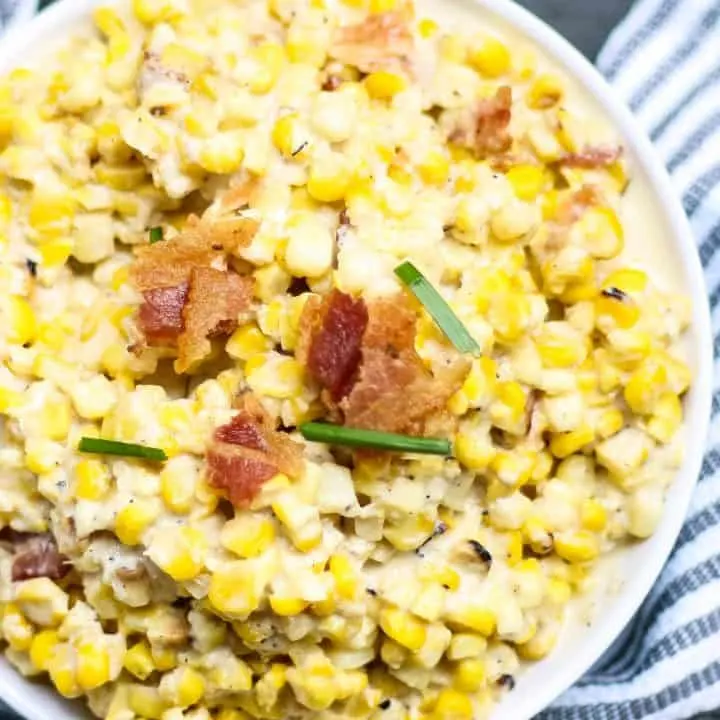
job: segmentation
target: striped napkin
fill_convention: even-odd
[[[663,574],[626,633],[597,666],[536,720],[683,720],[720,707],[720,422],[720,386],[716,375],[710,441],[699,484],[687,520]],[[599,68],[635,113],[667,165],[693,227],[710,294],[717,359],[720,348],[720,0],[641,0],[609,39],[598,60]]]

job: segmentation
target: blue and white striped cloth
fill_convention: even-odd
[[[701,478],[684,528],[664,572],[620,643],[588,674],[537,719],[548,720],[685,720],[705,711],[720,710],[720,390],[716,370],[710,443],[703,465]],[[720,0],[641,0],[610,38],[599,57],[597,65],[636,114],[665,161],[694,230],[710,294],[715,342],[716,364],[720,348]]]

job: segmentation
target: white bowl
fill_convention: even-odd
[[[546,660],[533,666],[518,679],[517,688],[498,706],[492,720],[526,720],[541,711],[591,667],[613,643],[647,595],[669,555],[683,523],[700,469],[707,434],[712,392],[712,336],[704,279],[690,226],[664,168],[648,140],[631,115],[593,66],[569,43],[532,14],[513,3],[490,0],[438,0],[446,7],[455,2],[466,12],[474,12],[535,42],[590,96],[621,135],[633,168],[632,192],[646,195],[661,224],[667,229],[668,245],[664,250],[672,260],[676,283],[693,299],[693,323],[686,343],[695,381],[686,401],[686,459],[668,494],[663,521],[652,539],[622,551],[617,561],[621,572],[625,569],[622,588],[605,602],[604,607],[589,628],[585,622],[570,624],[554,653]],[[0,71],[6,71],[18,63],[45,51],[76,30],[95,5],[104,4],[101,0],[62,0],[0,42]],[[0,697],[29,720],[77,720],[82,713],[76,705],[63,702],[50,688],[23,680],[4,660],[0,664]],[[654,245],[647,249],[655,255],[660,249]]]

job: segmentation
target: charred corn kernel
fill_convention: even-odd
[[[471,658],[478,658],[485,653],[488,644],[486,638],[480,635],[460,632],[454,634],[446,654],[448,659],[455,661]]]
[[[347,599],[351,599],[355,596],[357,588],[357,577],[349,558],[343,554],[333,554],[330,558],[329,565],[329,569],[335,581],[335,586],[339,595],[343,598]]]
[[[134,684],[128,688],[128,705],[131,711],[140,717],[149,720],[160,720],[167,707],[167,706],[156,687]]]
[[[471,48],[468,59],[471,65],[479,72],[483,75],[490,78],[496,78],[508,73],[511,67],[512,61],[510,52],[506,45],[496,38],[492,37],[488,37],[483,40],[479,46]]]
[[[303,126],[297,113],[290,113],[279,118],[274,125],[272,132],[272,141],[277,150],[287,158],[291,158],[300,159],[306,156],[306,152],[308,147],[309,137],[306,130]]]
[[[437,23],[433,20],[429,18],[422,18],[418,24],[418,30],[422,38],[428,39],[434,36],[438,31],[438,27]]]
[[[159,509],[155,503],[141,498],[136,498],[132,504],[127,504],[118,511],[115,521],[115,532],[118,538],[126,545],[136,545],[140,543],[143,534],[150,524],[154,522],[159,513]]]
[[[33,310],[30,304],[25,298],[15,295],[11,295],[8,300],[8,340],[12,343],[23,345],[34,341],[37,335],[37,321]]]
[[[490,637],[495,632],[496,626],[496,614],[490,609],[480,605],[469,604],[462,607],[450,611],[446,614],[448,621],[451,625],[459,626],[464,629],[468,629],[477,632],[486,637]]]
[[[286,597],[281,597],[273,595],[269,600],[271,608],[276,614],[284,617],[288,617],[298,615],[304,611],[308,606],[308,602],[300,598]]]
[[[254,513],[239,512],[233,519],[225,523],[221,532],[220,541],[224,547],[242,558],[251,558],[260,555],[271,546],[275,538],[275,528],[270,518],[264,517]]]
[[[575,532],[562,532],[554,534],[554,547],[558,556],[567,561],[573,563],[582,563],[592,561],[598,557],[600,550],[598,541],[595,535],[585,530],[580,530]]]
[[[584,425],[577,429],[566,433],[557,434],[553,435],[550,444],[551,451],[556,458],[564,458],[579,451],[592,442],[595,438],[594,430],[588,425]]]
[[[655,407],[653,415],[648,422],[647,427],[648,433],[657,441],[663,443],[668,443],[679,429],[682,423],[683,417],[683,413],[682,404],[679,397],[673,393],[665,393],[660,398]]]
[[[54,630],[42,630],[33,637],[29,652],[31,662],[39,671],[48,671],[55,648],[60,642],[58,633]]]
[[[486,677],[485,664],[482,659],[469,658],[460,661],[457,665],[453,674],[453,683],[456,689],[461,692],[472,693],[476,692],[486,683]]]
[[[417,652],[424,645],[427,634],[425,623],[415,618],[407,612],[401,609],[389,607],[382,610],[380,616],[380,625],[384,633],[400,645],[412,651]]]
[[[584,529],[594,532],[601,532],[605,527],[607,523],[607,512],[604,506],[597,500],[589,499],[584,501],[581,506],[581,523]]]
[[[155,669],[155,667],[148,642],[144,640],[137,643],[128,649],[125,655],[123,663],[124,668],[134,676],[141,680],[145,680]]]
[[[455,442],[455,456],[459,462],[469,469],[475,471],[481,471],[487,469],[490,465],[495,457],[496,451],[491,443],[481,443],[471,435],[461,432],[456,435]]]
[[[77,497],[84,500],[97,501],[106,495],[110,487],[110,475],[107,466],[101,461],[94,459],[83,459],[77,462],[75,469],[75,481],[74,490]]]
[[[545,74],[537,77],[530,87],[526,96],[526,103],[531,109],[540,110],[548,109],[558,104],[564,98],[564,87],[560,78],[553,75]]]
[[[611,408],[602,412],[597,422],[596,431],[600,439],[606,439],[614,435],[620,431],[624,425],[624,419],[622,411],[616,408]]]
[[[20,652],[28,650],[31,646],[33,639],[33,629],[32,625],[24,616],[16,605],[9,603],[5,607],[3,612],[1,625],[3,638],[13,650]]]
[[[107,649],[92,642],[88,641],[80,644],[76,650],[76,676],[78,684],[83,691],[87,692],[107,683],[110,679],[110,660]]]
[[[473,714],[473,708],[471,700],[464,692],[448,688],[444,688],[439,694],[431,715],[434,720],[472,720]]]
[[[506,175],[517,197],[525,201],[532,201],[541,193],[545,184],[545,176],[542,168],[532,165],[520,165],[511,168]]]
[[[624,268],[613,272],[607,276],[601,285],[602,289],[616,288],[627,294],[642,293],[646,289],[648,281],[647,274],[640,270],[628,268]]]
[[[407,80],[401,75],[387,71],[376,71],[365,77],[364,84],[366,89],[370,97],[381,100],[391,99],[407,87]]]

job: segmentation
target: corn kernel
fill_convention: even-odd
[[[82,642],[76,650],[77,668],[76,672],[78,684],[83,691],[87,692],[107,683],[110,679],[110,659],[106,649],[91,642]]]
[[[211,137],[206,139],[199,153],[198,162],[201,167],[208,172],[216,174],[230,174],[239,170],[242,165],[245,154],[242,135],[235,130],[222,133],[216,133]]]
[[[272,609],[278,616],[288,617],[298,615],[304,611],[308,606],[308,602],[300,598],[286,597],[280,597],[273,594],[269,600]]]
[[[24,345],[33,342],[37,335],[37,323],[34,311],[29,303],[25,298],[15,295],[11,295],[8,300],[8,340],[13,343]]]
[[[432,712],[432,716],[433,720],[472,720],[473,714],[473,707],[470,698],[462,692],[448,688],[444,688],[439,694]]]
[[[450,172],[450,160],[446,155],[437,150],[432,150],[427,153],[423,159],[418,165],[418,171],[423,181],[428,184],[437,185],[441,185],[447,182]]]
[[[510,51],[499,39],[492,37],[486,37],[478,47],[472,48],[469,54],[469,62],[476,70],[486,77],[491,78],[496,78],[508,73],[512,63]]]
[[[118,538],[126,545],[136,545],[140,543],[144,532],[147,528],[159,516],[159,509],[155,503],[137,497],[133,503],[124,506],[118,512],[115,521],[115,532]]]
[[[312,198],[320,202],[333,203],[343,199],[346,195],[352,179],[349,168],[337,157],[333,163],[326,162],[322,163],[314,162],[311,167],[307,183],[307,191]]]
[[[29,649],[33,640],[33,627],[23,615],[15,604],[7,604],[4,609],[1,626],[3,638],[14,651],[21,652]]]
[[[355,595],[357,587],[357,581],[356,574],[350,561],[346,555],[339,554],[335,554],[330,557],[329,565],[329,569],[335,581],[335,586],[339,595],[343,598],[348,599],[352,599]]]
[[[380,626],[385,634],[402,646],[412,651],[417,652],[424,645],[426,637],[426,627],[424,623],[416,619],[405,611],[397,608],[384,608],[380,615]]]
[[[162,715],[167,708],[167,706],[156,687],[134,684],[128,688],[128,705],[131,711],[140,717],[149,720],[160,720]]]
[[[105,464],[101,461],[94,459],[83,459],[78,461],[75,468],[75,484],[74,488],[76,496],[81,499],[93,501],[97,501],[106,495],[110,487],[110,474]]]
[[[486,637],[490,636],[495,632],[496,626],[496,617],[494,612],[485,606],[469,604],[465,606],[451,611],[447,613],[448,622],[452,625],[477,632]]]
[[[287,158],[301,159],[305,157],[308,144],[308,140],[307,131],[302,127],[299,117],[296,113],[290,113],[279,118],[276,122],[272,131],[272,141],[276,148]]]
[[[31,661],[36,668],[41,671],[48,671],[52,656],[55,648],[60,642],[57,631],[53,630],[42,630],[33,637],[29,652]]]
[[[594,441],[595,435],[593,429],[588,425],[584,425],[577,429],[569,432],[558,434],[554,434],[550,442],[550,449],[554,456],[561,459],[578,452],[587,445]]]
[[[598,557],[600,551],[599,544],[596,537],[586,530],[582,530],[575,532],[564,532],[556,533],[554,537],[554,545],[556,553],[563,559],[573,563],[582,563],[591,561]]]
[[[364,83],[366,89],[371,98],[382,100],[386,100],[391,99],[407,87],[407,82],[405,78],[398,74],[386,71],[376,71],[366,77]]]
[[[420,20],[418,26],[418,30],[421,37],[425,39],[429,39],[435,35],[439,29],[437,23],[433,20],[429,18],[424,18]]]
[[[483,443],[478,442],[472,435],[461,432],[455,437],[455,448],[454,453],[457,460],[469,469],[477,472],[482,471],[488,468],[495,457],[496,451],[491,442]]]
[[[453,683],[459,692],[473,693],[478,691],[485,684],[486,678],[485,665],[483,661],[479,659],[469,658],[459,662],[454,672]]]
[[[155,539],[149,548],[148,553],[157,566],[177,582],[183,582],[193,579],[200,573],[204,566],[205,555],[207,550],[207,542],[203,534],[199,529],[187,526],[182,526],[170,533]]]
[[[238,512],[235,518],[225,523],[221,532],[220,541],[224,547],[239,556],[245,558],[251,558],[260,555],[272,545],[275,537],[275,527],[270,519],[254,513]]]
[[[137,643],[128,649],[125,655],[123,663],[124,668],[130,673],[141,680],[145,680],[155,669],[155,667],[149,645],[145,640]]]
[[[561,79],[557,76],[545,74],[537,77],[530,88],[526,96],[526,103],[531,109],[538,110],[545,110],[554,107],[557,103],[561,101],[564,95],[564,88]]]
[[[520,165],[511,168],[507,173],[506,176],[518,198],[524,201],[533,201],[542,191],[546,181],[542,168],[532,165]]]
[[[604,506],[598,500],[589,499],[584,501],[581,507],[581,525],[587,530],[594,532],[601,532],[605,527],[607,523],[607,512]]]

